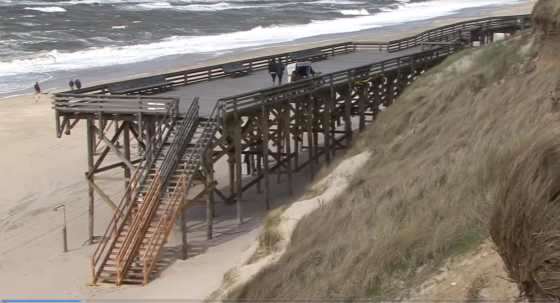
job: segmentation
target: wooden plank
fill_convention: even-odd
[[[93,180],[93,167],[94,163],[95,143],[94,127],[92,119],[88,119],[86,127],[87,129],[87,149],[88,169],[88,173],[89,177],[85,178],[88,180],[88,195],[89,199],[88,210],[88,242],[90,245],[93,244],[94,234],[94,203],[95,199],[93,186],[91,184],[90,180]]]
[[[269,210],[270,208],[270,196],[269,163],[269,112],[267,106],[262,102],[261,123],[261,131],[263,135],[262,143],[261,148],[263,155],[262,159],[264,168],[263,170],[264,180],[265,201],[266,209]]]
[[[89,180],[89,183],[92,188],[93,188],[102,199],[113,211],[118,212],[118,209],[116,205],[104,191],[96,184],[94,183],[93,178]]]
[[[132,171],[135,169],[131,162],[129,158],[127,160],[127,157],[122,153],[120,151],[110,140],[106,138],[104,134],[99,128],[95,127],[94,127],[97,133],[101,138],[103,141],[120,160],[127,166],[130,171]]]

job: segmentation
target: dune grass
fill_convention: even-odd
[[[487,222],[500,180],[508,174],[513,157],[526,149],[534,133],[546,128],[557,128],[560,124],[560,118],[549,97],[560,76],[560,65],[540,65],[535,60],[538,48],[529,34],[482,49],[470,50],[453,56],[441,65],[421,77],[361,135],[350,154],[369,149],[373,152],[368,162],[354,178],[351,188],[332,203],[302,220],[295,231],[289,248],[279,262],[265,269],[250,283],[230,294],[230,299],[311,298],[374,298],[383,299],[407,296],[407,290],[421,282],[451,256],[461,254],[477,246],[488,237]]]

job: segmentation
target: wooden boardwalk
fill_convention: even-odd
[[[114,215],[91,260],[92,282],[133,283],[148,283],[160,269],[159,263],[163,248],[176,221],[180,222],[182,233],[182,256],[188,256],[185,209],[195,203],[204,202],[207,239],[213,239],[216,201],[235,206],[238,224],[244,224],[243,194],[252,187],[262,194],[263,208],[270,209],[270,176],[284,177],[289,192],[293,191],[294,175],[307,167],[312,177],[322,162],[330,163],[338,150],[350,147],[355,131],[363,131],[367,123],[373,123],[383,107],[390,106],[403,90],[426,71],[463,47],[471,47],[476,40],[481,46],[492,42],[495,33],[511,34],[531,26],[529,15],[486,18],[462,22],[430,30],[408,38],[386,42],[350,42],[324,46],[303,51],[327,58],[313,65],[321,75],[280,86],[273,87],[266,68],[272,59],[290,63],[301,57],[303,52],[276,54],[242,61],[99,85],[56,95],[54,104],[57,135],[70,134],[74,126],[81,121],[86,121],[88,166],[86,177],[89,184],[89,241],[94,242],[94,204],[97,198],[114,208]],[[123,170],[126,190],[119,203],[115,203],[96,182],[96,176],[115,169]],[[218,185],[214,175],[219,161],[226,162],[228,181]],[[232,78],[229,73],[233,71],[252,71],[248,75]],[[133,141],[139,150],[131,151]]]
[[[268,88],[272,87],[272,82],[267,70],[260,70],[244,76],[223,78],[181,87],[177,87],[170,91],[155,95],[162,97],[175,97],[180,98],[180,111],[185,113],[194,98],[199,97],[200,113],[204,116],[208,115],[215,105],[217,100],[230,96],[240,94],[251,91]],[[312,63],[314,68],[317,72],[325,74],[356,67],[385,60],[415,53],[421,51],[421,47],[415,47],[408,49],[404,49],[396,52],[390,53],[386,50],[360,50],[352,53],[339,55],[320,61]],[[284,74],[284,81],[288,80]]]

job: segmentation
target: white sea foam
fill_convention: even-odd
[[[461,1],[433,0],[424,2],[404,3],[397,9],[376,14],[329,20],[313,21],[309,24],[282,26],[258,27],[245,31],[208,36],[179,36],[148,44],[119,47],[92,48],[76,52],[61,52],[54,50],[40,57],[20,59],[8,62],[0,62],[0,76],[33,73],[45,73],[63,70],[71,70],[139,62],[170,55],[197,53],[212,53],[247,47],[256,47],[271,44],[291,41],[312,36],[351,32],[393,25],[405,22],[422,20],[452,14],[461,9],[476,7],[517,3],[519,0],[465,0]]]
[[[179,2],[161,2],[139,3],[132,5],[128,5],[122,8],[129,10],[153,10],[164,9],[184,11],[205,12],[228,10],[237,10],[251,8],[267,8],[283,6],[291,3],[273,3],[259,4],[249,3],[248,5],[246,0],[231,1],[208,1],[203,4],[199,3],[193,4],[187,4],[192,1],[184,0]],[[246,4],[238,4],[235,2],[243,2]]]
[[[26,7],[23,9],[27,10],[31,10],[49,13],[66,12],[66,9],[61,7],[56,6],[52,6],[48,7],[45,6],[41,7]]]
[[[366,16],[371,14],[365,9],[349,9],[347,10],[342,10],[338,11],[343,15],[354,16]]]

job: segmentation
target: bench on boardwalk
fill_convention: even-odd
[[[235,63],[228,63],[223,65],[222,68],[225,74],[230,75],[233,77],[238,77],[249,74],[251,71],[250,67],[243,65],[244,64],[237,62],[233,62]]]
[[[318,61],[323,60],[327,58],[327,54],[323,53],[321,50],[317,49],[308,49],[310,50],[306,50],[295,52],[289,55],[292,60],[296,62],[305,61]]]
[[[144,78],[136,79],[115,83],[108,86],[108,91],[112,94],[119,94],[142,93],[149,94],[163,91],[168,90],[172,88],[172,83],[166,80],[164,76],[153,76]]]
[[[361,80],[365,79],[369,77],[370,70],[370,66],[369,65],[367,66],[359,67],[353,70],[352,74],[352,78],[355,80]]]

